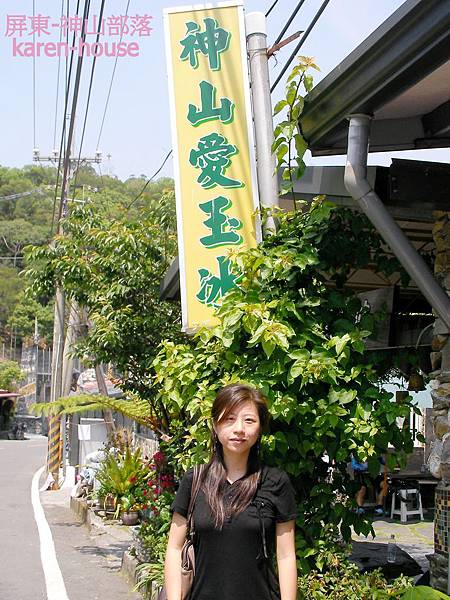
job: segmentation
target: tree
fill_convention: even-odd
[[[0,359],[0,389],[12,392],[16,390],[18,382],[22,379],[24,375],[19,366],[15,361],[4,360]]]
[[[23,248],[30,243],[41,244],[48,240],[49,234],[49,228],[44,225],[33,224],[22,218],[7,220],[0,221],[0,252],[9,255],[13,258],[12,263],[16,267],[18,257],[22,254]]]
[[[13,331],[20,338],[30,338],[34,335],[36,321],[39,338],[44,340],[50,345],[53,333],[53,303],[42,304],[22,291],[17,297],[17,301],[7,321],[7,325],[10,331]]]
[[[51,245],[27,249],[27,269],[25,274],[35,295],[51,295],[56,284],[63,288],[68,299],[76,302],[87,311],[88,334],[77,343],[76,351],[86,364],[113,363],[122,375],[121,388],[137,393],[150,402],[153,396],[150,369],[160,341],[166,337],[180,338],[180,313],[178,304],[161,301],[159,297],[161,281],[176,247],[176,237],[172,228],[173,196],[165,195],[152,216],[150,210],[134,223],[124,218],[113,222],[98,208],[89,203],[73,208],[70,216],[63,223],[64,234],[58,236]]]
[[[20,292],[23,287],[23,283],[19,276],[17,269],[9,266],[0,266],[0,323],[2,327],[5,327],[6,323],[17,300]]]

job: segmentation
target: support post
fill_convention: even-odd
[[[267,36],[265,15],[261,12],[251,12],[246,15],[246,29],[251,91],[255,136],[257,171],[260,206],[267,208],[279,206],[278,193],[278,187],[275,157],[271,150],[273,141],[273,115],[270,91],[267,49]],[[264,229],[265,235],[275,230],[275,220],[271,218],[266,221]]]
[[[58,286],[56,290],[54,317],[53,342],[51,386],[50,401],[54,402],[61,396],[62,386],[62,368],[64,345],[64,329],[65,299],[62,289]],[[52,489],[58,489],[59,485],[59,473],[60,461],[59,461],[61,426],[61,420],[59,416],[50,416],[49,421],[47,467],[48,475],[53,479]]]
[[[63,351],[61,395],[65,397],[69,395],[71,390],[73,374],[73,347],[76,340],[79,323],[78,305],[73,300],[70,304],[70,310]],[[62,428],[63,439],[62,441],[63,475],[65,478],[66,472],[66,456],[65,452],[67,443],[67,416],[63,414],[62,421]],[[71,430],[69,438],[70,445],[75,444],[78,448],[78,437],[74,441]]]
[[[108,392],[106,383],[105,379],[101,365],[96,365],[95,370],[97,382],[99,393],[104,396],[108,396]],[[103,409],[102,411],[105,422],[108,435],[111,436],[115,431],[115,425],[113,415],[111,409]]]

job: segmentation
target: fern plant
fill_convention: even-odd
[[[129,393],[126,398],[119,399],[101,395],[102,394],[80,394],[60,398],[53,402],[41,403],[35,403],[29,406],[29,410],[37,415],[54,416],[60,416],[64,414],[72,414],[98,410],[108,409],[119,412],[129,418],[146,427],[158,430],[154,419],[150,413],[150,407],[147,401]]]

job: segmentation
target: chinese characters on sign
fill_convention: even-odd
[[[31,16],[24,14],[8,14],[6,17],[5,36],[12,40],[12,52],[14,57],[22,57],[45,56],[49,57],[62,56],[68,56],[72,53],[94,57],[139,56],[139,42],[133,41],[129,43],[121,40],[125,36],[129,36],[136,40],[150,36],[152,29],[151,24],[152,16],[147,14],[141,15],[112,15],[100,19],[97,14],[88,19],[84,19],[78,15],[63,15],[58,18],[53,18],[48,15],[39,14]],[[90,42],[86,39],[82,41],[81,36],[98,36],[112,37],[112,41]],[[69,33],[79,40],[75,43],[70,44],[68,40]],[[49,41],[49,37],[59,33],[59,41]]]
[[[214,325],[213,313],[227,291],[239,284],[241,275],[230,260],[229,253],[232,248],[248,248],[256,245],[259,237],[253,214],[257,204],[246,58],[242,5],[191,10],[187,8],[169,9],[165,12],[166,30],[172,105],[172,121],[176,154],[177,215],[179,239],[180,277],[183,312],[183,328],[189,331],[204,325]]]

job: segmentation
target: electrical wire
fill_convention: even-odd
[[[103,114],[100,130],[97,142],[96,149],[98,151],[103,130],[106,114],[109,103],[112,87],[117,65],[118,57],[116,54],[116,56],[112,74],[108,92],[105,107]],[[130,3],[130,0],[127,0],[127,4],[125,13],[125,17],[127,17]],[[123,34],[123,27],[122,29],[119,42],[119,45],[122,40]]]
[[[274,8],[277,4],[279,0],[275,0],[271,6],[266,13],[265,15],[266,19],[270,14]]]
[[[37,148],[36,147],[36,63],[35,52],[33,52],[33,67],[32,65],[33,73],[32,77],[33,85],[32,95],[33,97],[33,149]],[[33,48],[35,48],[35,0],[33,0],[32,6],[33,14]]]
[[[82,52],[78,57],[76,74],[75,77],[70,119],[69,128],[65,150],[64,157],[63,173],[61,198],[59,206],[58,217],[58,227],[61,220],[66,204],[67,199],[65,190],[69,175],[71,156],[71,148],[75,123],[76,110],[77,106],[79,90],[81,79],[81,73],[84,56],[84,52]],[[86,0],[84,9],[83,20],[83,24],[81,36],[81,43],[85,43],[86,35],[86,24],[89,16],[90,4],[90,0]]]
[[[292,62],[296,56],[301,47],[306,40],[309,35],[323,12],[328,4],[330,0],[324,0],[324,1],[312,20],[302,37],[283,68],[272,86],[270,91],[273,92],[275,88],[280,81]]]
[[[95,69],[97,57],[96,53],[93,58],[86,106],[81,138],[79,146],[79,151],[72,192],[73,197],[75,197],[76,190],[76,186],[78,175],[78,171],[80,166],[81,160],[82,148],[84,140],[85,133],[88,115]],[[100,9],[98,26],[96,39],[96,43],[98,44],[100,37],[102,25],[102,20],[104,9],[105,4],[105,0],[102,0]]]
[[[279,43],[288,29],[297,14],[302,6],[304,4],[305,0],[300,0],[280,33],[273,45],[275,45]]]
[[[158,169],[147,181],[143,187],[140,193],[130,202],[126,208],[126,210],[130,209],[133,204],[141,197],[148,185],[159,173],[160,172],[171,155],[173,151],[172,149],[171,149],[166,156]]]
[[[65,100],[63,115],[62,131],[59,150],[57,171],[55,187],[55,192],[53,206],[52,218],[50,232],[50,237],[52,236],[55,222],[56,209],[58,189],[63,151],[66,146],[66,122],[69,94],[71,82],[73,62],[74,53],[72,52],[70,57],[69,70],[67,75],[67,60],[66,63],[66,77]],[[80,0],[77,0],[76,14],[75,17],[78,17],[80,2]],[[75,47],[76,33],[74,30],[72,41],[72,47]],[[67,1],[67,11],[69,11],[69,0]],[[67,29],[66,39],[68,40],[68,27]]]
[[[55,112],[54,127],[53,150],[56,146],[57,122],[58,115],[59,93],[60,72],[61,62],[61,53],[58,53],[58,63],[57,74],[56,91]],[[61,0],[61,25],[62,21],[64,12],[64,0]],[[62,38],[62,27],[60,27],[60,36],[59,41],[61,44]]]
[[[70,81],[68,75],[69,58],[66,53],[65,62],[65,81],[66,85],[65,92],[65,101],[66,103],[69,93],[70,85]],[[70,0],[67,0],[66,11],[66,23],[69,23],[70,9]],[[66,30],[66,39],[67,47],[69,44],[69,28],[67,25]],[[66,143],[66,135],[64,130],[64,148]],[[77,0],[77,13],[78,15],[79,0]],[[74,40],[75,38],[75,32],[74,34]],[[71,61],[73,60],[71,55]]]

